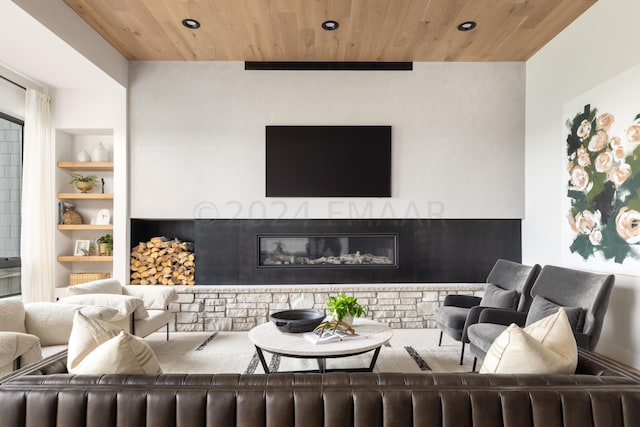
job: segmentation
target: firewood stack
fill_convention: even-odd
[[[131,252],[130,262],[131,278],[131,285],[195,285],[195,267],[194,256],[191,243],[178,241],[178,239],[170,240],[165,237],[153,237],[147,242],[140,242]]]

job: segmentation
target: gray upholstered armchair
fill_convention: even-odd
[[[465,345],[468,341],[466,331],[469,326],[477,322],[479,315],[484,309],[492,307],[497,308],[503,308],[526,312],[531,302],[529,291],[537,276],[540,271],[540,265],[528,266],[499,258],[486,279],[487,287],[483,298],[465,295],[446,295],[443,306],[436,310],[435,319],[440,332],[439,345],[442,343],[443,333],[462,343],[460,362],[462,366],[464,355]]]
[[[564,307],[576,338],[577,345],[593,352],[598,342],[614,282],[614,276],[587,272],[554,266],[545,266],[531,288],[532,303],[528,312],[499,309],[486,309],[479,315],[478,323],[469,327],[467,333],[471,353],[482,361],[494,340],[512,323],[524,327],[556,312],[560,306]]]

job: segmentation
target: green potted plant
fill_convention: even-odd
[[[332,315],[332,318],[337,321],[346,323],[350,325],[353,323],[353,319],[359,317],[363,316],[365,312],[365,308],[359,304],[357,298],[352,296],[348,296],[341,291],[337,296],[331,296],[326,303],[329,311]]]
[[[106,234],[97,239],[96,242],[99,246],[99,251],[100,255],[111,255],[113,248],[113,239],[111,234]]]
[[[85,176],[81,174],[75,173],[71,175],[71,179],[70,184],[74,184],[77,189],[84,193],[85,193],[91,190],[97,181],[97,177],[95,175],[91,175]]]

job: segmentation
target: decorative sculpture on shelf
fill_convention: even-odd
[[[80,151],[77,156],[76,159],[78,162],[89,162],[91,159],[89,153],[84,149]]]
[[[91,154],[91,160],[94,162],[107,162],[109,158],[109,154],[107,150],[104,146],[102,142],[100,142],[94,149]]]

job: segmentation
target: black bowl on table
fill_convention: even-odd
[[[325,318],[325,313],[309,310],[287,310],[285,311],[277,312],[270,315],[270,319],[281,332],[294,333],[300,333],[313,331]]]

